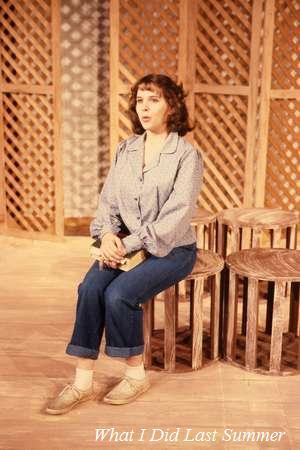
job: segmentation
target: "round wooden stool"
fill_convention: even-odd
[[[299,299],[300,265],[300,250],[284,249],[257,249],[245,249],[227,256],[226,264],[229,268],[229,287],[226,350],[226,359],[232,361],[249,370],[254,370],[264,373],[285,374],[299,373],[300,367],[300,322]],[[262,279],[274,283],[274,307],[272,312],[271,329],[271,336],[261,329],[258,297],[259,283]],[[247,278],[247,289],[244,294],[247,298],[247,309],[246,336],[243,336],[243,332],[237,333],[239,328],[237,311],[238,307],[238,284],[241,277]],[[291,294],[288,300],[284,295],[287,281],[291,283]]]
[[[299,224],[300,216],[298,212],[294,211],[287,211],[279,209],[263,208],[233,208],[221,211],[217,216],[217,251],[225,258],[229,254],[242,249],[258,247],[279,248],[279,247],[297,249],[297,224]],[[267,235],[264,241],[264,234]]]
[[[197,243],[197,247],[201,249],[205,249],[209,250],[216,251],[216,220],[217,214],[209,211],[202,208],[198,208],[195,213],[191,221],[191,224],[194,228],[196,235]]]
[[[300,217],[298,212],[287,211],[279,209],[263,208],[233,208],[221,211],[217,216],[217,250],[225,259],[227,255],[242,249],[261,247],[274,248],[286,248],[297,249],[297,224],[299,223]],[[272,287],[273,283],[268,283],[268,286],[261,285],[261,298],[267,299],[267,310],[266,333],[271,334],[271,321],[273,305]],[[228,272],[226,269],[223,274],[222,285],[222,291],[224,295],[228,292]],[[247,309],[246,298],[244,295],[243,304],[243,322],[242,326],[244,335],[246,331],[246,317]],[[223,314],[226,318],[226,297],[222,299]],[[288,282],[285,293],[286,297],[290,297],[290,285]],[[268,290],[270,295],[266,295]]]
[[[189,292],[189,301],[190,310],[188,327],[178,328],[178,283],[164,291],[164,330],[155,330],[153,326],[155,297],[143,305],[144,313],[144,341],[145,345],[144,358],[145,367],[151,367],[154,362],[168,371],[175,371],[176,358],[178,363],[178,370],[186,370],[187,364],[194,370],[202,368],[204,357],[213,361],[218,358],[219,338],[220,285],[220,273],[224,266],[224,259],[217,254],[209,250],[202,250],[198,249],[196,262],[192,272],[184,279],[191,284]],[[203,352],[203,342],[204,332],[203,328],[204,316],[203,302],[204,298],[204,282],[212,278],[212,282],[206,284],[211,288],[210,295],[210,312],[209,316],[210,336],[207,340],[209,347],[208,352]]]

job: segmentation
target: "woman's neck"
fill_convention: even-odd
[[[160,133],[154,133],[149,130],[147,130],[146,133],[146,140],[148,144],[151,143],[151,144],[160,143],[164,141],[167,138],[168,134],[167,130],[164,131]]]

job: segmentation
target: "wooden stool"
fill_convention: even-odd
[[[263,208],[233,208],[221,211],[217,216],[217,246],[218,252],[225,259],[227,255],[242,249],[260,247],[277,248],[281,247],[295,249],[297,248],[297,225],[300,219],[300,216],[298,212],[287,211],[279,209]],[[265,290],[262,289],[262,296],[267,297],[267,311],[266,332],[271,335],[271,321],[273,305],[273,297],[271,291],[273,284],[269,282],[268,289],[270,295],[267,296]],[[228,274],[225,269],[222,282],[222,291],[224,295],[228,291]],[[244,295],[243,312],[243,333],[246,334],[246,319],[247,309],[246,298]],[[290,284],[286,284],[286,297],[290,296]],[[222,298],[222,305],[226,307],[226,298]],[[223,313],[225,319],[227,313],[226,309]],[[265,234],[267,239],[263,239]]]
[[[181,330],[176,333],[176,313],[178,310],[178,284],[171,287],[164,291],[164,330],[153,330],[154,311],[153,308],[155,297],[143,305],[144,313],[144,340],[145,344],[144,361],[146,367],[151,367],[153,356],[156,351],[155,347],[159,348],[159,356],[163,353],[163,365],[164,369],[170,371],[175,371],[176,350],[181,351],[183,356],[183,360],[186,361],[186,353],[190,356],[192,371],[201,368],[203,361],[202,343],[203,339],[203,311],[204,283],[206,279],[211,278],[213,279],[212,283],[207,284],[212,287],[210,294],[211,298],[210,317],[210,360],[215,360],[218,358],[219,336],[220,285],[220,273],[224,266],[224,259],[217,254],[211,251],[198,249],[196,262],[192,272],[185,279],[191,283],[190,294],[190,309],[189,326]],[[184,340],[188,342],[188,346],[183,344]],[[163,347],[163,352],[160,351]]]
[[[258,247],[279,248],[286,248],[297,249],[297,224],[299,224],[300,216],[298,212],[294,211],[287,211],[279,209],[261,208],[233,208],[221,211],[217,216],[217,251],[225,258],[229,254],[242,249]],[[263,233],[267,233],[269,238],[267,245],[263,245]]]
[[[202,208],[198,208],[195,213],[191,221],[191,224],[194,228],[196,235],[197,243],[197,247],[201,249],[205,249],[213,251],[216,251],[216,220],[217,214],[206,210]]]
[[[300,320],[299,297],[300,267],[300,250],[282,249],[245,249],[227,256],[226,263],[229,268],[229,296],[226,351],[227,360],[235,362],[249,370],[256,370],[263,373],[284,374],[299,373],[300,367]],[[259,318],[259,307],[258,296],[260,279],[274,283],[274,307],[272,312],[271,337],[266,333],[260,330],[258,326]],[[246,336],[238,335],[238,316],[237,312],[238,304],[238,298],[237,294],[239,277],[245,277],[247,281],[247,317]],[[287,281],[291,283],[291,296],[288,302],[284,295]],[[256,367],[258,362],[261,367]]]

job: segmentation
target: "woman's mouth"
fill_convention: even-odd
[[[143,122],[146,122],[150,120],[150,117],[148,116],[143,116],[142,119]]]

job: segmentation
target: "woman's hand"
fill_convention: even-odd
[[[119,265],[124,258],[126,254],[126,250],[120,238],[113,233],[107,232],[102,238],[100,249],[100,253],[103,257],[104,263],[110,267],[115,268]]]

